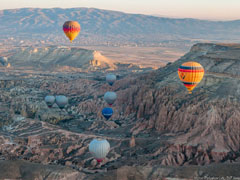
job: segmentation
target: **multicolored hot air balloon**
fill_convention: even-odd
[[[113,74],[107,74],[106,76],[106,80],[110,86],[112,86],[116,80],[116,76]]]
[[[104,139],[102,140],[94,139],[90,142],[89,146],[89,150],[93,155],[95,159],[99,162],[102,162],[107,155],[110,150],[110,145],[108,141]]]
[[[192,92],[192,91],[202,79],[204,75],[204,68],[199,63],[195,62],[185,62],[187,63],[183,63],[178,69],[178,74],[180,79],[189,92],[190,95]]]
[[[109,108],[105,108],[102,110],[102,114],[108,121],[109,117],[110,119],[113,114],[113,109],[108,107]]]
[[[76,21],[66,21],[63,26],[63,30],[66,36],[69,38],[70,42],[71,42],[77,37],[79,33],[81,28],[80,29],[80,24]]]
[[[60,95],[58,96],[56,96],[56,103],[60,109],[63,109],[68,103],[68,98],[66,96]]]
[[[53,96],[46,96],[45,99],[45,101],[48,107],[51,108],[55,102],[55,97]]]
[[[117,97],[117,94],[114,92],[106,92],[104,95],[104,100],[111,106],[115,101]]]

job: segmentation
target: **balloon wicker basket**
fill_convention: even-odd
[[[100,163],[104,161],[104,159],[96,159],[98,163]]]

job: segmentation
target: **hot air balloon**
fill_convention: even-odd
[[[66,21],[63,26],[63,30],[66,36],[69,38],[70,42],[71,42],[77,37],[79,33],[81,28],[80,29],[80,24],[76,21]]]
[[[89,146],[89,150],[93,155],[93,156],[98,162],[102,162],[110,150],[110,145],[108,141],[104,139],[100,140],[96,139],[94,139],[90,142]]]
[[[0,57],[0,65],[5,66],[6,66],[10,63],[8,63],[8,58],[6,57]]]
[[[58,96],[56,96],[56,103],[60,109],[63,109],[68,103],[68,98],[66,96],[60,95]]]
[[[55,102],[55,97],[53,96],[46,96],[45,99],[45,101],[48,107],[51,108]]]
[[[189,92],[190,95],[192,92],[192,91],[202,79],[204,75],[204,68],[199,63],[195,62],[185,62],[187,63],[183,63],[178,69],[178,74],[180,79]]]
[[[117,94],[114,92],[106,92],[104,95],[104,100],[111,106],[115,101],[117,97]]]
[[[109,108],[105,108],[102,110],[102,114],[108,121],[109,117],[110,119],[113,114],[113,109],[108,107]]]
[[[113,74],[107,74],[106,76],[106,80],[110,86],[112,86],[116,80],[116,76]]]

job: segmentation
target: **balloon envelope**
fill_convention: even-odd
[[[109,108],[104,108],[102,111],[102,115],[108,120],[113,114],[113,109],[108,107]]]
[[[104,100],[110,105],[112,105],[115,101],[117,97],[117,94],[114,92],[106,92],[104,95]]]
[[[63,30],[66,36],[69,38],[70,42],[71,42],[77,37],[79,33],[81,28],[80,29],[80,24],[76,21],[66,21],[63,25]]]
[[[52,107],[55,102],[55,97],[53,96],[46,96],[45,99],[45,101],[48,107]]]
[[[112,86],[116,80],[116,76],[113,74],[107,74],[106,76],[106,80],[108,83],[108,84]]]
[[[7,66],[8,62],[8,58],[6,57],[0,57],[0,64],[3,66]]]
[[[107,155],[110,150],[110,145],[108,141],[104,139],[102,140],[94,139],[90,142],[89,146],[89,150],[93,155],[94,158],[99,162],[101,162]]]
[[[195,62],[185,62],[187,63],[183,63],[178,69],[178,74],[180,79],[191,95],[192,91],[202,79],[204,75],[204,68],[199,63]]]
[[[63,109],[68,103],[68,98],[66,96],[60,95],[58,96],[56,96],[56,103],[60,109]]]

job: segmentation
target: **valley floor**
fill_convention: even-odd
[[[97,50],[101,52],[101,54],[111,59],[116,62],[127,63],[133,63],[139,65],[143,67],[148,67],[157,68],[162,67],[168,63],[168,62],[172,62],[184,55],[188,50],[189,50],[190,46],[180,47],[181,46],[175,47],[168,46],[150,47],[132,47],[124,46],[118,47],[96,46],[83,46],[83,48],[95,50]]]

